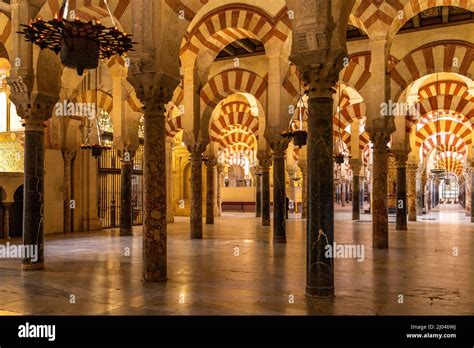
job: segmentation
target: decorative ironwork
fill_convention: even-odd
[[[27,41],[29,41],[43,49],[50,49],[60,56],[62,64],[68,67],[76,69],[78,74],[82,76],[85,69],[93,69],[97,68],[99,59],[107,59],[115,55],[122,55],[131,50],[132,50],[134,43],[129,35],[120,31],[117,27],[109,28],[102,25],[99,20],[83,22],[77,16],[75,20],[68,20],[62,17],[67,13],[67,2],[65,2],[61,9],[60,16],[48,21],[37,18],[28,25],[21,25],[25,28],[19,33],[24,35]],[[108,7],[106,0],[105,3]]]

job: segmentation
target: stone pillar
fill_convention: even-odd
[[[45,154],[44,139],[44,118],[32,118],[25,119],[24,164],[24,201],[23,232],[23,244],[26,246],[33,246],[37,247],[38,257],[36,261],[26,257],[22,261],[22,269],[27,270],[36,270],[44,268],[44,158]]]
[[[351,164],[353,176],[353,181],[352,204],[352,220],[356,221],[361,219],[360,218],[360,179],[361,161],[359,160],[351,160]]]
[[[306,163],[302,164],[300,160],[299,164],[302,174],[302,219],[307,219],[307,210],[308,212],[307,205],[307,165]]]
[[[416,210],[417,216],[421,216],[423,213],[423,184],[422,175],[423,175],[420,169],[419,168],[417,172],[416,187]]]
[[[408,221],[417,221],[416,198],[416,176],[418,167],[417,163],[408,163],[407,167],[408,173]]]
[[[259,159],[259,162],[262,169],[262,226],[270,226],[270,175],[271,159]]]
[[[166,177],[167,181],[167,223],[174,223],[174,217],[173,184],[173,149],[172,142],[167,139],[166,144],[166,164],[167,173]]]
[[[216,215],[221,216],[222,212],[222,205],[221,192],[222,176],[224,168],[224,165],[220,163],[218,164],[217,165],[217,185],[216,192],[217,207],[218,211]]]
[[[4,211],[3,228],[4,233],[3,238],[4,240],[8,240],[9,239],[10,227],[10,223],[11,207],[13,203],[14,202],[3,202]]]
[[[333,166],[333,104],[331,88],[335,85],[337,74],[332,77],[330,63],[319,70],[310,72],[310,93],[308,101],[309,112],[308,119],[307,173],[308,177],[308,209],[307,232],[307,280],[306,293],[308,297],[334,297],[334,264],[333,257],[327,257],[327,246],[332,247],[334,242],[334,210],[333,191],[334,187]]]
[[[71,206],[71,182],[72,162],[76,155],[75,150],[74,152],[63,150],[62,152],[64,161],[63,168],[64,172],[63,185],[63,198],[64,202],[63,207],[63,233],[71,233],[71,219],[72,215]]]
[[[210,224],[210,225],[214,224],[214,205],[215,189],[214,191],[215,184],[214,182],[215,178],[214,174],[216,165],[217,163],[216,159],[207,159],[205,162],[207,170],[206,181],[206,224]]]
[[[166,185],[166,170],[165,165],[166,161],[165,142],[166,137],[165,124],[165,105],[162,94],[165,90],[156,91],[158,87],[154,87],[155,90],[151,97],[153,99],[144,101],[140,98],[144,104],[144,136],[145,140],[144,155],[144,213],[143,236],[143,277],[145,281],[156,282],[167,281],[167,230],[166,207],[167,198]]]
[[[132,197],[132,182],[133,168],[132,153],[128,151],[123,152],[125,153],[120,153],[121,161],[121,199],[120,206],[120,236],[132,236],[133,234],[132,230],[133,224]]]
[[[190,239],[202,239],[203,226],[202,225],[202,214],[203,210],[202,203],[202,160],[203,146],[197,144],[188,146],[188,150],[191,154],[191,191],[190,214]]]
[[[431,175],[429,175],[427,181],[425,192],[426,199],[427,205],[427,212],[431,211],[432,207],[432,181],[433,179]]]
[[[466,167],[465,176],[465,202],[466,200],[465,206],[466,212],[466,216],[471,216],[472,204],[472,169],[469,165]]]
[[[373,198],[372,221],[373,243],[373,248],[388,248],[388,221],[387,198],[388,191],[387,188],[387,146],[388,140],[385,134],[375,133],[372,138],[373,142]]]
[[[262,174],[261,169],[262,168],[258,167],[255,172],[256,188],[256,198],[255,196],[256,202],[256,217],[258,218],[262,216]]]
[[[396,203],[396,230],[407,230],[407,203],[406,180],[406,165],[407,155],[401,154],[396,156],[397,158],[397,180]]]
[[[274,237],[274,243],[286,243],[286,187],[285,164],[285,152],[289,142],[283,141],[282,141],[272,143],[273,155],[273,215],[274,229],[273,233]]]

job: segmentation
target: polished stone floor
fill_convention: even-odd
[[[169,280],[165,283],[144,283],[141,279],[141,228],[136,228],[134,237],[119,237],[117,230],[47,237],[46,246],[47,270],[36,272],[21,272],[18,260],[0,260],[0,314],[34,314],[186,315],[233,315],[237,314],[290,315],[320,314],[357,315],[371,314],[382,315],[406,314],[411,315],[474,315],[474,226],[464,214],[451,206],[423,216],[424,220],[410,224],[407,232],[394,231],[394,216],[390,218],[390,250],[373,250],[371,246],[371,232],[370,215],[364,215],[361,222],[351,222],[349,210],[342,210],[336,213],[336,243],[365,244],[365,261],[360,263],[353,259],[335,258],[336,298],[328,300],[310,300],[305,298],[305,222],[295,218],[288,220],[288,243],[274,245],[271,241],[271,228],[259,226],[259,220],[247,214],[232,214],[216,219],[215,226],[205,226],[204,240],[189,240],[188,219],[180,218],[169,226]]]

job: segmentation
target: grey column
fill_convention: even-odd
[[[205,163],[207,169],[206,174],[206,224],[210,224],[210,225],[214,224],[214,199],[215,195],[214,184],[215,177],[214,173],[217,162],[215,159],[207,159]]]
[[[271,159],[260,159],[259,161],[262,168],[262,226],[270,226],[270,175]]]
[[[203,211],[202,202],[202,159],[203,147],[198,144],[188,147],[191,154],[191,191],[190,214],[190,239],[202,239],[203,228],[202,215],[202,209]]]
[[[273,241],[276,243],[286,243],[286,189],[285,166],[285,153],[288,143],[282,141],[274,144],[273,145],[273,205],[274,237]]]
[[[256,217],[258,218],[262,216],[262,177],[261,168],[259,168],[255,171],[256,189],[256,198],[255,196],[256,202]]]
[[[407,230],[407,205],[406,174],[406,156],[401,155],[397,157],[397,180],[396,203],[396,230]]]
[[[132,174],[133,176],[132,154],[129,152],[125,152],[121,157],[121,192],[120,215],[120,236],[132,236],[133,234],[132,230],[133,224],[132,197]]]

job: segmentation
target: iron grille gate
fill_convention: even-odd
[[[121,182],[121,162],[116,150],[114,149],[108,151],[104,151],[99,159],[99,167],[98,172],[99,176],[98,209],[98,215],[102,222],[102,228],[112,228],[120,226],[120,204]],[[132,192],[132,199],[133,225],[141,225],[143,221],[142,205],[143,199],[143,146],[140,144],[133,161]]]

